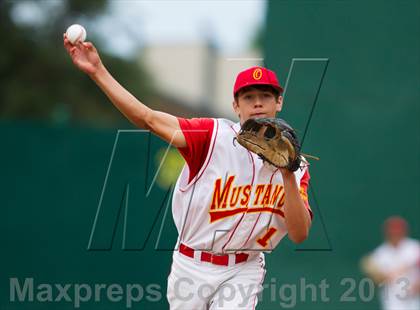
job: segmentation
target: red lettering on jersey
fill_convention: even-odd
[[[230,198],[230,202],[229,203],[230,207],[234,207],[237,204],[242,187],[243,186],[238,186],[240,187],[234,187]]]
[[[209,209],[210,223],[228,217],[243,213],[249,213],[266,212],[273,213],[281,217],[285,217],[282,208],[285,201],[285,196],[284,187],[281,185],[263,184],[259,184],[254,187],[251,184],[238,186],[234,186],[235,176],[228,176],[222,189],[222,178],[219,178],[215,181],[211,205]],[[303,200],[307,202],[307,195],[304,187],[300,187],[300,193]],[[252,191],[255,197],[254,203],[249,205]]]
[[[258,200],[259,202],[260,195],[264,189],[265,185],[257,185],[255,193],[255,197],[256,196],[254,200],[254,205],[258,205]]]
[[[214,189],[212,201],[210,208],[210,210],[225,208],[226,208],[227,200],[233,182],[235,178],[235,176],[229,176],[223,188],[223,191],[221,191],[221,187],[222,179],[220,178],[216,180],[214,187]]]
[[[275,204],[280,193],[284,190],[283,186],[280,185],[276,185],[272,195],[272,198],[270,203],[272,204],[270,205],[274,205]]]
[[[264,195],[261,202],[261,205],[269,205],[270,201],[271,194],[272,184],[268,184],[266,187]]]
[[[235,176],[228,176],[222,190],[222,178],[219,178],[215,181],[212,200],[209,211],[210,219],[210,223],[228,217],[243,213],[249,213],[266,212],[273,213],[281,217],[285,217],[282,208],[285,202],[285,194],[283,185],[276,184],[274,188],[272,184],[259,184],[254,187],[251,184],[238,186],[233,186]],[[299,192],[312,217],[308,202],[308,197],[305,186],[301,185]],[[252,191],[255,197],[254,203],[249,205]],[[262,238],[263,242],[266,239]]]
[[[246,185],[243,190],[243,196],[245,196],[241,199],[240,204],[242,206],[247,206],[249,202],[250,198],[251,189],[252,189],[251,185]]]
[[[277,204],[277,208],[281,208],[284,204],[285,199],[285,195],[284,190],[281,194],[280,198]]]

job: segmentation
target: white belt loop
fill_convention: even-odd
[[[199,263],[203,263],[201,261],[201,251],[197,250],[194,250],[194,260]]]

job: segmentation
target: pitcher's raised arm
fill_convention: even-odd
[[[175,116],[162,112],[153,110],[142,103],[121,85],[108,71],[101,60],[98,52],[91,42],[78,42],[74,45],[71,44],[64,33],[64,46],[68,52],[75,66],[82,71],[91,77],[91,78],[101,89],[120,112],[135,125],[140,128],[148,129],[169,143],[176,147],[181,148],[186,146],[185,138],[180,128],[178,120]]]

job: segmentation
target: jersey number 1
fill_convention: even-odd
[[[272,227],[270,227],[267,231],[261,238],[257,239],[257,241],[261,246],[266,247],[267,247],[269,239],[274,235],[277,230],[276,228]]]

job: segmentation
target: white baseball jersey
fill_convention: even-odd
[[[413,285],[420,280],[420,276],[418,264],[420,260],[420,243],[413,239],[406,238],[402,240],[396,248],[388,243],[384,243],[375,250],[371,257],[374,263],[379,269],[383,273],[387,274],[401,270],[403,270],[401,276],[390,283],[383,285],[381,293],[381,300],[384,310],[393,310],[420,309],[420,296],[412,292]]]
[[[179,234],[178,241],[196,250],[203,250],[219,253],[259,251],[272,251],[287,233],[283,212],[284,194],[282,175],[278,169],[263,162],[256,154],[250,152],[234,140],[236,134],[240,129],[240,124],[224,119],[213,119],[213,125],[208,137],[209,141],[208,148],[204,153],[205,159],[200,162],[200,167],[196,168],[192,179],[189,165],[185,165],[179,177],[174,190],[172,206],[173,217]],[[306,190],[309,178],[307,167],[294,172],[304,202],[310,212]],[[187,141],[194,138],[194,132],[185,133],[191,127],[184,126],[180,123]],[[195,157],[200,154],[190,154],[190,159]]]

